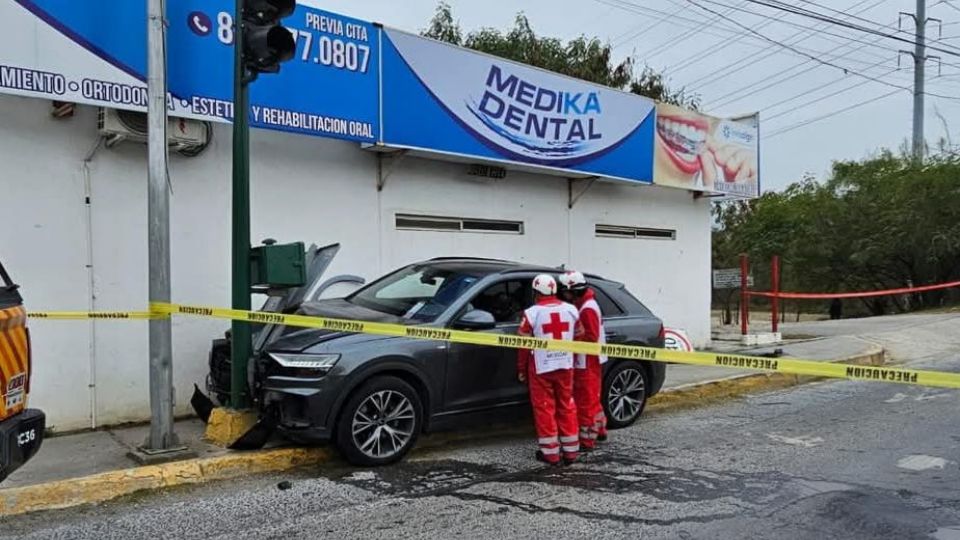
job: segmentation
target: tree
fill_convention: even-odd
[[[783,257],[783,288],[811,292],[872,290],[939,283],[960,280],[960,157],[955,153],[936,154],[920,164],[907,154],[897,156],[886,150],[871,159],[834,163],[831,176],[822,184],[809,179],[793,184],[781,193],[767,193],[753,201],[724,203],[715,209],[714,265],[733,265],[738,252],[749,253],[755,262],[766,261],[775,253]],[[956,292],[933,291],[911,296],[891,296],[860,300],[865,309],[872,314],[881,314],[891,309],[901,311],[939,305],[951,297],[960,297]],[[766,286],[768,279],[765,264],[754,264],[759,286]]]
[[[513,28],[505,32],[492,28],[482,28],[464,35],[448,4],[441,2],[427,28],[421,32],[423,36],[508,59],[617,89],[628,91],[654,99],[695,109],[699,106],[699,96],[689,94],[683,89],[669,89],[665,76],[646,66],[636,73],[634,60],[630,57],[618,63],[613,62],[611,47],[598,39],[582,36],[565,43],[556,38],[538,36],[533,30],[528,19],[522,12],[517,14]]]

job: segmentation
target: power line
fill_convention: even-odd
[[[615,5],[611,0],[603,1],[597,0],[597,1],[606,5],[610,5],[631,13],[650,12],[661,15],[661,22],[669,16],[678,11],[666,12],[654,10],[628,2],[625,0],[619,0]],[[764,49],[770,49],[776,45],[779,49],[781,45],[756,32],[753,33],[740,31],[736,35],[740,36],[744,36],[744,35],[752,41],[761,40],[768,43]],[[853,71],[848,67],[844,67],[831,63],[824,63],[809,54],[803,54],[803,51],[796,47],[792,49],[797,49],[801,55],[807,58],[806,62],[817,61],[817,65],[829,65],[844,70],[847,74]],[[692,19],[688,17],[682,17],[683,20],[693,22],[696,26],[693,27],[694,31],[702,28],[704,24],[704,19]],[[864,43],[861,41],[859,42],[863,44],[859,47],[843,55],[834,55],[834,61],[838,58],[845,57],[857,50],[861,50],[872,43]],[[781,83],[794,77],[799,76],[815,68],[815,66],[811,68],[795,74],[791,77],[782,78]],[[856,12],[857,13],[861,13],[876,6],[885,0],[880,0],[863,9]],[[730,33],[730,31],[726,25],[719,24],[713,27],[719,29],[726,33]],[[721,19],[720,20],[730,21],[730,17],[719,17],[716,13],[709,10],[714,15],[713,20]],[[775,54],[775,52],[770,52],[762,57],[753,59],[753,63]],[[906,87],[889,83],[885,81],[879,81],[899,89]],[[750,66],[745,64],[731,71],[739,71]],[[956,99],[951,96],[942,96],[938,94],[929,94],[950,99]],[[882,62],[869,65],[866,69],[870,69],[875,67]],[[864,0],[848,9],[852,9],[869,0]],[[743,30],[744,26],[734,21],[733,21],[735,25]],[[799,32],[792,35],[789,39],[803,34],[803,32]],[[804,64],[800,64],[788,69],[795,69]],[[879,36],[873,40],[875,42],[883,38]],[[820,55],[821,51],[814,51],[814,54]],[[794,96],[793,99],[800,97],[806,94],[801,94],[801,96]],[[890,72],[882,74],[885,78]],[[871,80],[873,78],[867,77],[863,77],[867,80]],[[759,34],[763,37],[758,38],[754,36]],[[796,55],[798,51],[790,51]],[[816,31],[816,29],[811,29],[804,27],[806,29]],[[710,32],[705,32],[713,35],[717,34]],[[862,76],[858,73],[854,72],[858,76]],[[679,25],[681,26],[690,27],[687,25]],[[724,75],[719,78],[722,78],[727,75]],[[796,42],[802,41],[801,39]],[[731,103],[733,101],[727,101]]]
[[[752,83],[733,91],[729,92],[719,100],[721,103],[716,103],[716,107],[722,106],[735,102],[755,93],[743,94],[743,92],[755,86],[764,82],[769,82],[761,89],[766,89],[781,84],[812,71],[822,66],[809,58],[804,61],[782,70],[772,75],[764,77],[762,81],[756,83]],[[866,45],[862,45],[843,54],[835,55],[833,60],[844,58],[862,48]],[[786,77],[780,78],[780,75],[812,63],[813,64],[809,67]],[[887,61],[883,60],[870,65],[865,69],[871,69],[880,65]]]
[[[719,99],[703,104],[715,109],[731,104],[783,83],[811,71],[821,66],[818,63],[813,65],[799,72],[783,78],[777,79],[778,75],[771,77],[765,77],[763,81],[767,83],[749,92],[743,93],[746,90],[761,83],[755,83],[728,93]],[[808,59],[806,62],[796,65],[791,69],[802,66],[812,61]],[[876,66],[884,62],[871,65],[868,69]]]
[[[813,36],[812,32],[817,32],[844,38],[844,42],[833,40],[828,40],[840,46],[846,46],[846,37],[836,34],[831,34],[818,29],[801,25],[788,21],[783,21],[767,16],[760,14],[755,15],[803,29],[791,35],[784,41],[791,41],[794,37],[809,33],[809,36],[797,40],[793,40],[791,44],[797,47],[797,49],[816,54],[823,54],[820,50],[796,46],[800,43]],[[692,62],[686,63],[682,66],[678,67],[673,67],[673,74],[691,64],[705,60],[711,56],[720,53],[724,49],[736,43],[740,39],[729,41],[718,47],[708,47],[690,56],[696,59]],[[690,84],[696,84],[705,79],[710,79],[711,76],[723,70],[723,68],[719,68],[712,71],[707,75],[700,77]],[[770,54],[757,58],[751,59],[751,63],[755,63],[770,56],[779,52],[778,50],[773,50]],[[759,24],[748,27],[753,30],[757,30]],[[711,84],[721,79],[711,79],[707,84]],[[762,49],[767,51],[771,47],[769,44]],[[879,59],[882,56],[873,54],[871,55]],[[748,10],[740,10],[749,13],[755,13]],[[748,65],[743,65],[742,68],[748,67]],[[702,53],[709,51],[706,55]],[[742,32],[740,35],[745,36]]]
[[[593,0],[604,5],[616,7],[625,11],[637,14],[643,14],[659,16],[660,20],[669,19],[675,25],[696,30],[702,29],[704,25],[704,19],[692,19],[688,17],[680,17],[675,15],[676,11],[670,13],[650,8],[624,0]],[[786,21],[745,9],[709,0],[704,0],[729,9],[734,9],[794,26],[807,30],[811,30],[813,28],[790,21]],[[730,35],[738,36],[744,33],[736,30],[732,30],[726,26],[716,25],[714,29],[725,33],[721,35],[714,31],[703,30],[703,33],[720,37],[726,37]],[[863,41],[846,35],[827,32],[819,30],[820,34],[825,34],[845,40]],[[896,52],[896,49],[875,45],[873,45],[885,51]],[[819,50],[807,49],[810,53],[821,54]],[[687,24],[680,24],[681,20]],[[748,36],[756,41],[755,37]],[[879,0],[879,3],[886,0]]]
[[[706,80],[705,85],[713,84],[762,61],[780,52],[779,47],[768,43],[765,48],[769,52],[757,58],[753,58],[749,63],[738,60],[721,66],[710,72],[690,82],[689,86],[695,86]],[[818,28],[814,27],[809,32],[799,31],[785,38],[785,42],[792,42],[794,45],[813,37]],[[861,11],[861,12],[871,8],[887,0],[877,0],[877,1]],[[847,9],[852,9],[861,5],[869,0],[863,0]],[[799,64],[783,70],[774,75],[775,76],[803,64]],[[794,41],[794,38],[804,34],[808,34],[804,38]],[[740,65],[734,69],[729,68],[738,64]],[[824,23],[818,26],[826,26]],[[720,74],[717,78],[713,76]],[[811,61],[807,60],[804,63]]]
[[[662,19],[665,19],[676,26],[684,28],[694,28],[702,24],[707,19],[699,18],[693,18],[676,15],[677,12],[671,13],[628,2],[627,0],[593,0],[594,2],[613,7],[633,14],[658,16]],[[717,26],[709,30],[704,30],[704,33],[720,37],[727,37],[728,34],[734,34],[738,32],[734,29],[731,29],[724,26]],[[717,31],[722,31],[726,34],[718,34]]]
[[[618,48],[622,45],[631,41],[638,36],[649,31],[670,19],[685,9],[682,6],[669,14],[657,19],[656,21],[648,25],[640,24],[627,31],[620,34],[613,39],[611,43],[611,48],[614,49]],[[616,8],[616,6],[609,6]]]
[[[671,14],[666,12],[631,3],[625,0],[594,0],[594,2],[607,6],[611,6],[636,15],[648,15],[659,16],[663,19],[669,18]],[[712,29],[703,29],[702,33],[722,38],[727,39],[731,36],[738,36],[744,33],[737,30],[732,30],[725,25],[717,25]],[[670,23],[683,28],[695,28],[703,24],[704,19],[692,19],[688,17],[673,17]],[[759,45],[765,42],[753,36],[746,36],[751,39],[751,43],[747,43],[744,45],[763,50],[770,46]],[[821,51],[811,51],[818,54]],[[697,26],[691,26],[691,23]],[[719,30],[724,33],[718,33]]]
[[[739,42],[746,37],[752,37],[747,34],[739,31],[733,38],[720,45],[711,44],[683,58],[675,64],[670,66],[671,74],[675,74],[689,67],[705,60],[721,52],[725,49]]]
[[[693,19],[689,17],[673,16],[669,13],[637,4],[632,3],[626,0],[592,0],[595,2],[603,5],[615,7],[627,12],[640,15],[648,15],[659,16],[663,18],[673,18],[670,22],[677,26],[684,28],[697,28],[703,25],[705,19]],[[732,36],[737,36],[743,33],[736,29],[732,29],[726,25],[716,25],[710,29],[702,29],[701,31],[706,34],[726,39]],[[767,48],[762,45],[752,43],[748,45],[759,49]],[[753,41],[760,42],[764,41],[752,36],[749,36]],[[818,53],[821,51],[811,50],[811,52]]]
[[[916,46],[917,42],[913,39],[909,39],[883,32],[883,31],[844,21],[810,10],[795,7],[776,0],[748,0],[748,2],[774,9],[826,22],[847,28],[875,35],[879,35],[894,40]],[[939,47],[928,45],[929,49],[954,56],[960,57],[960,49],[946,49]]]
[[[909,88],[891,83],[825,60],[804,52],[792,46],[780,42],[746,26],[739,22],[724,15],[720,15],[725,19],[740,27],[745,29],[763,39],[787,49],[827,66],[833,67],[841,70],[846,74],[851,74],[899,89],[910,90]],[[684,0],[703,10],[711,13],[718,14],[716,11],[701,4],[695,0]],[[928,95],[955,100],[960,100],[958,97],[928,93]]]
[[[663,51],[666,45],[675,45],[688,39],[704,28],[709,26],[720,19],[715,17],[710,19],[706,19],[702,24],[697,27],[690,29],[679,37],[672,37],[664,41],[653,47],[647,49],[639,55],[645,58],[649,58]],[[677,71],[684,68],[686,64],[686,60],[681,60],[673,69]],[[741,0],[738,5],[747,4],[746,0]],[[734,11],[735,7],[730,7],[726,13]]]
[[[870,83],[870,81],[864,80],[847,87],[808,101],[796,106],[772,115],[764,115],[764,122],[787,115],[825,100],[847,92]],[[802,94],[790,99],[779,102],[769,108],[785,103],[802,96],[820,90],[843,80],[840,79],[811,90],[806,94]],[[765,108],[760,110],[767,110]]]
[[[960,7],[957,6],[948,1],[945,0],[935,5],[945,5],[959,12],[960,12]]]
[[[743,32],[736,32],[737,39],[725,43],[719,46],[709,46],[687,57],[680,61],[680,65],[675,65],[670,68],[673,74],[697,62],[702,61],[720,52],[727,47],[734,44],[745,36],[756,40],[754,36],[747,35]],[[846,40],[850,37],[840,34],[835,34],[795,23],[791,21],[786,23],[801,28],[807,31],[817,31]],[[727,13],[732,9],[737,9],[755,15],[780,22],[782,21],[773,17],[744,9],[736,6],[731,6],[715,2],[711,2],[722,6],[728,8]],[[619,0],[619,4],[642,10],[647,8],[629,2],[625,0]],[[697,84],[702,80],[715,74],[721,70],[719,69],[712,72],[707,76],[699,78],[689,84],[693,85]],[[819,50],[795,47],[799,50],[804,50],[817,56],[823,53]],[[881,3],[886,0],[879,0],[869,7],[873,7]],[[896,52],[895,50],[877,46],[882,49],[889,52]],[[874,46],[875,42],[864,42],[861,40],[854,40]],[[851,9],[869,0],[864,0],[848,9]],[[789,39],[802,34],[802,32],[793,34]],[[756,62],[771,55],[767,55],[759,59],[752,59]],[[748,66],[743,66],[734,71],[739,71]],[[729,73],[715,80],[721,79],[731,74]],[[763,50],[770,49],[769,43]],[[623,9],[629,11],[634,11],[624,7]],[[715,16],[711,20],[716,20],[719,18]],[[828,25],[820,25],[820,27],[824,27]],[[865,8],[862,12],[870,8]],[[604,3],[602,0],[596,0]],[[701,21],[700,26],[704,24]],[[723,27],[725,31],[727,27]],[[709,2],[712,0],[705,0]]]
[[[887,93],[875,97],[871,99],[854,104],[801,122],[783,127],[773,131],[769,134],[763,135],[764,140],[768,140],[783,134],[805,126],[846,112],[875,102],[893,95],[901,90],[895,89]]]
[[[780,81],[772,81],[771,83],[760,88],[751,93],[739,95],[733,94],[731,99],[726,99],[721,102],[716,104],[711,108],[720,108],[736,102],[744,98],[782,83],[789,79],[800,75],[821,66],[815,64],[799,73]],[[839,78],[812,89],[801,92],[774,104],[764,107],[757,108],[763,111],[808,95],[811,93],[831,85],[848,80],[847,78]],[[885,76],[897,70],[895,69],[880,76]],[[868,79],[863,82],[871,82]],[[879,64],[875,64],[873,67]]]
[[[831,41],[835,43],[844,43],[849,41],[868,44],[888,52],[897,52],[897,49],[892,48],[881,45],[875,45],[879,40],[872,42],[868,42],[849,35],[833,33],[823,30],[831,25],[826,24],[815,27],[807,26],[793,21],[754,11],[747,9],[738,8],[737,10],[755,16],[760,17],[783,24],[796,27],[807,30],[812,30],[816,29],[821,38],[826,39],[823,36],[829,36],[839,38],[843,40],[843,42],[827,39],[827,41]],[[730,7],[726,4],[716,0],[703,0],[702,1],[719,6]],[[754,0],[746,0],[750,2]]]
[[[876,40],[869,42],[847,35],[832,33],[824,30],[820,30],[821,38],[823,34],[861,43],[870,44],[885,51],[892,52],[899,55],[899,50],[880,45],[875,44],[881,40]],[[785,24],[809,29],[809,27],[790,21],[758,13],[747,9],[737,8],[740,11],[753,15],[762,17]],[[906,39],[881,32],[867,32],[885,38],[891,38],[903,41]],[[730,7],[728,4],[715,0],[702,0],[702,1],[719,6]],[[842,21],[838,19],[833,19],[833,24],[846,25],[846,21]],[[960,57],[960,47],[958,47],[956,52],[948,51],[948,54],[953,54]],[[883,25],[880,23],[874,22],[872,23],[884,28],[892,28],[892,25]],[[941,62],[945,65],[960,68],[960,64],[953,64],[946,62]],[[927,44],[927,49],[938,49],[931,45]],[[761,0],[746,0],[749,2],[755,3]],[[910,43],[916,45],[916,41],[906,40]],[[791,13],[796,12],[787,10]]]
[[[898,28],[894,28],[892,24],[884,25],[876,21],[867,18],[856,16],[852,16],[852,18],[871,24],[875,24],[880,28],[890,28],[896,32],[912,36],[912,34]],[[842,14],[846,12],[836,10],[828,6],[809,0],[799,0],[806,4],[812,5],[835,13]]]
[[[758,92],[784,83],[820,67],[819,64],[815,64],[806,69],[784,77],[779,76],[813,62],[809,59],[784,69],[772,75],[765,76],[763,80],[756,83],[749,84],[728,93],[718,101],[706,102],[707,107],[722,107],[743,99]],[[801,92],[791,97],[768,106],[757,108],[761,110],[766,110],[808,95],[823,88],[847,80],[842,78],[812,89]],[[835,55],[834,60],[847,56],[865,47],[865,44],[841,55]],[[898,66],[880,75],[880,77],[886,77],[900,70]],[[880,61],[869,65],[864,69],[869,70],[880,66],[887,61]],[[755,91],[743,94],[743,92],[765,82],[769,83]],[[880,40],[880,36],[873,39]],[[749,66],[742,66],[741,69]]]

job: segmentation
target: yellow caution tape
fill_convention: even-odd
[[[28,318],[33,319],[64,320],[113,319],[141,320],[165,318],[169,315],[147,311],[97,311],[93,312],[75,311],[42,311],[40,312],[28,312]]]
[[[71,320],[84,319],[150,319],[181,315],[242,321],[338,331],[520,349],[542,349],[596,355],[605,355],[616,358],[676,363],[680,364],[748,369],[797,375],[906,384],[960,389],[960,374],[899,368],[864,366],[786,358],[771,358],[707,352],[688,352],[630,345],[606,344],[546,339],[499,334],[374,322],[350,320],[166,303],[152,303],[148,312],[29,312],[30,318]]]
[[[669,362],[680,364],[748,369],[818,377],[898,383],[949,388],[960,388],[960,374],[898,368],[863,366],[795,359],[771,358],[704,352],[687,352],[639,346],[565,341],[498,334],[329,318],[173,304],[151,304],[151,312],[167,315],[187,315],[350,332],[513,348],[554,350],[593,355],[605,355],[617,358]]]

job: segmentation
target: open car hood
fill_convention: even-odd
[[[304,315],[349,320],[358,320],[399,324],[411,324],[408,320],[353,304],[342,299],[331,299],[303,303],[297,313]],[[316,344],[355,334],[351,332],[308,328],[287,328],[282,335],[270,342],[268,350],[300,351]],[[369,339],[385,339],[381,336],[369,336]]]
[[[366,282],[363,278],[353,275],[340,275],[324,280],[324,275],[341,247],[339,243],[318,247],[314,244],[309,247],[305,253],[306,275],[305,285],[291,289],[281,296],[269,296],[259,311],[269,312],[296,313],[304,303],[314,301],[326,290],[331,286],[342,283],[361,285]],[[273,325],[254,325],[254,350],[261,350],[271,338]]]

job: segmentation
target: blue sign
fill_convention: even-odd
[[[252,126],[373,143],[379,139],[379,29],[369,23],[298,4],[294,14],[282,22],[293,33],[298,45],[295,58],[283,64],[279,75],[264,75],[251,85],[250,121]],[[27,94],[49,94],[56,99],[139,110],[146,108],[146,31],[147,25],[146,2],[141,0],[14,0],[18,4],[90,54],[88,63],[61,67],[56,71],[48,65],[55,62],[30,49],[39,40],[25,32],[20,44],[17,36],[4,36],[5,41],[13,39],[24,59],[16,65],[0,65],[9,81],[23,81],[24,88],[11,88]],[[234,21],[232,0],[167,0],[169,109],[171,114],[210,120],[231,120],[234,114],[232,100]],[[22,17],[16,4],[0,8],[0,16]],[[41,73],[52,78],[50,84],[35,84]]]
[[[646,183],[653,182],[656,106],[649,99],[395,30],[298,4],[295,13],[282,21],[298,42],[295,58],[282,65],[280,74],[263,74],[252,84],[249,116],[252,126],[499,162],[515,163],[579,175],[594,175]],[[147,13],[145,0],[0,0],[0,92],[134,110],[146,110]],[[168,108],[170,115],[227,122],[233,118],[234,0],[167,0]]]
[[[387,145],[526,164],[649,183],[653,178],[653,138],[655,126],[655,103],[649,99],[456,47],[388,28],[384,32],[383,55],[383,143]]]

